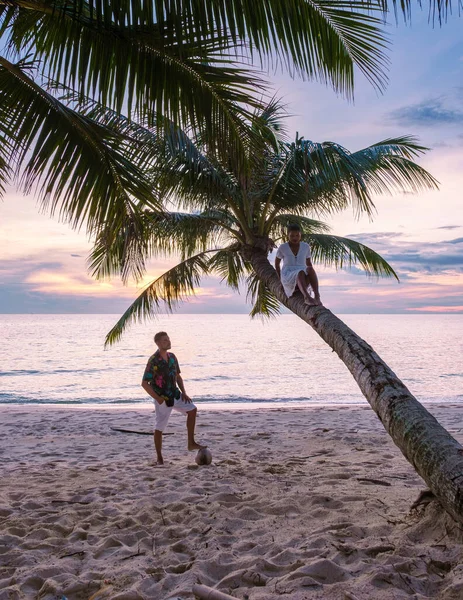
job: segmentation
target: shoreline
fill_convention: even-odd
[[[252,402],[222,402],[218,401],[205,403],[195,402],[199,412],[204,410],[208,411],[253,410],[296,409],[305,410],[334,407],[342,408],[343,407],[364,407],[369,408],[368,403],[336,403],[330,404],[314,402],[299,402],[295,403],[290,401]],[[83,410],[87,409],[96,410],[127,410],[154,411],[154,407],[153,402],[149,402],[108,404],[91,403],[72,403],[68,404],[62,403],[10,403],[0,404],[0,411],[10,406],[13,410],[21,408],[28,408],[35,410],[44,408],[48,410],[58,409],[59,410]]]
[[[463,594],[463,547],[457,529],[435,502],[412,511],[411,506],[425,485],[394,445],[369,405],[248,407],[256,410],[202,410],[198,413],[197,439],[209,445],[214,459],[210,467],[198,467],[186,449],[185,419],[173,413],[164,442],[165,468],[153,467],[153,437],[111,431],[112,425],[148,429],[154,424],[151,404],[139,405],[99,405],[87,411],[89,405],[4,405],[0,427],[0,460],[3,484],[0,493],[0,600],[18,600],[26,598],[81,600],[193,600],[192,587],[196,583],[214,587],[239,599],[260,600],[345,600],[349,593],[359,600],[422,599],[458,600]],[[463,441],[460,405],[436,404],[427,407],[459,441]]]
[[[349,408],[372,409],[367,401],[347,403],[339,402],[328,403],[324,402],[300,401],[245,401],[241,402],[227,401],[219,401],[195,402],[199,411],[227,411],[288,409],[289,410],[302,410],[339,408],[337,409]],[[21,403],[0,403],[0,411],[9,409],[14,410],[21,408],[36,410],[42,409],[79,410],[89,409],[94,410],[129,410],[154,411],[153,403],[149,402],[131,403]],[[463,409],[463,398],[462,401],[451,400],[445,401],[418,401],[428,409],[449,407]]]

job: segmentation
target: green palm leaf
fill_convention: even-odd
[[[125,284],[130,277],[137,281],[141,280],[146,271],[146,261],[149,255],[149,241],[146,234],[146,220],[143,212],[129,215],[116,228],[112,223],[100,228],[96,235],[90,255],[86,260],[91,274],[96,280],[109,279],[114,275],[120,276]]]
[[[258,151],[257,158],[258,160],[260,153],[264,152],[268,146],[274,152],[278,152],[280,148],[280,144],[287,138],[287,133],[283,118],[286,114],[286,107],[278,97],[274,96],[267,104],[255,111],[252,117],[251,125],[252,131],[256,133],[252,147],[249,148],[250,155],[250,162]]]
[[[387,277],[393,277],[398,281],[400,280],[394,270],[388,262],[373,250],[358,242],[347,238],[337,236],[322,234],[308,234],[303,237],[311,246],[312,257],[314,262],[326,266],[333,266],[337,268],[344,268],[359,264],[363,269],[367,275]]]
[[[171,248],[179,253],[183,259],[184,258],[196,252],[203,251],[212,246],[221,246],[230,241],[230,237],[233,237],[233,220],[226,210],[221,211],[217,210],[211,210],[194,214],[182,213],[169,213],[166,220],[167,234],[171,241]]]
[[[332,142],[316,143],[299,138],[282,152],[281,161],[284,169],[279,174],[276,186],[269,201],[272,208],[269,224],[280,211],[286,210],[300,214],[311,210],[319,215],[329,215],[352,206],[357,214],[365,213],[371,217],[374,211],[373,194],[400,192],[408,191],[413,192],[436,189],[438,183],[427,171],[415,163],[410,159],[423,153],[426,149],[416,143],[414,138],[405,136],[400,138],[392,138],[356,152],[351,153],[341,146]]]
[[[238,56],[229,57],[231,41],[218,34],[212,40],[190,38],[179,44],[171,35],[173,28],[165,30],[154,21],[143,26],[122,24],[111,7],[107,6],[103,14],[99,14],[100,4],[95,7],[86,3],[36,2],[33,10],[20,6],[8,30],[8,46],[30,54],[43,64],[42,76],[90,96],[118,112],[126,109],[130,117],[136,116],[154,126],[162,115],[183,126],[190,126],[203,136],[210,147],[221,153],[242,154],[242,143],[249,133],[244,122],[250,114],[246,106],[259,106],[253,90],[265,87],[264,82],[242,64],[237,64]],[[136,3],[131,2],[133,12],[137,11]]]
[[[21,180],[26,194],[36,185],[43,206],[48,206],[52,214],[59,208],[60,216],[76,226],[86,223],[90,231],[96,230],[104,223],[110,223],[115,227],[123,224],[128,214],[134,214],[139,202],[157,209],[158,203],[153,195],[151,185],[137,164],[144,164],[142,148],[129,145],[124,137],[65,106],[35,83],[27,74],[35,65],[25,61],[13,64],[0,56],[0,133],[9,137],[9,131],[15,131],[15,139],[10,137],[11,148],[10,159],[16,166],[15,173]]]
[[[392,194],[398,192],[418,193],[438,188],[438,181],[412,160],[424,153],[429,148],[419,145],[413,136],[403,136],[396,138],[390,138],[375,144],[369,147],[351,154],[351,158],[362,172],[365,183],[372,192],[379,194]]]
[[[249,315],[253,318],[259,316],[265,319],[277,316],[280,312],[280,304],[278,300],[270,291],[267,287],[255,274],[251,274],[247,280],[247,300],[251,302],[253,305]]]
[[[9,159],[11,150],[11,142],[10,144],[11,134],[7,138],[2,132],[0,126],[0,199],[5,192],[6,186],[10,179],[12,172]]]
[[[163,195],[166,201],[170,200],[174,203],[180,201],[183,206],[192,211],[227,211],[228,224],[223,221],[223,225],[231,228],[236,236],[240,235],[237,226],[242,227],[246,220],[243,216],[242,209],[243,195],[239,185],[244,181],[246,171],[241,171],[241,165],[233,161],[231,156],[219,159],[210,153],[201,146],[201,139],[196,143],[190,139],[186,133],[178,128],[173,127],[166,131],[164,153],[161,168],[153,169],[151,174],[154,187]]]
[[[279,241],[286,233],[287,227],[291,224],[297,224],[306,234],[317,233],[324,233],[330,231],[330,227],[324,222],[306,217],[302,215],[281,213],[276,216],[273,220],[272,227],[269,232],[269,234],[275,241]]]
[[[244,279],[250,268],[242,259],[238,252],[239,244],[235,244],[217,252],[210,260],[209,265],[211,273],[216,273],[221,276],[221,280],[234,290],[239,292],[239,288],[240,284]]]
[[[5,159],[0,155],[0,199],[5,192],[7,182],[9,181],[10,173],[9,165]],[[0,145],[0,154],[2,154],[2,149]]]
[[[384,84],[384,69],[386,61],[382,52],[386,44],[385,38],[379,28],[381,19],[372,15],[380,8],[372,3],[352,2],[334,2],[319,0],[308,2],[304,0],[270,0],[258,3],[248,0],[230,0],[226,2],[216,0],[206,3],[190,1],[179,2],[172,0],[162,3],[167,21],[179,23],[177,35],[180,35],[180,23],[185,10],[191,16],[182,32],[186,39],[199,30],[204,37],[209,37],[218,29],[238,41],[247,40],[252,54],[256,52],[262,59],[273,54],[291,72],[330,83],[339,92],[350,94],[353,88],[353,67],[354,63],[378,88]],[[369,14],[364,8],[371,9]]]
[[[447,20],[448,14],[452,12],[452,6],[457,4],[458,10],[462,8],[463,4],[462,0],[457,0],[452,3],[452,0],[429,0],[429,20],[433,22],[433,24],[437,21],[441,24]],[[412,14],[412,0],[378,0],[378,3],[386,16],[393,11],[397,22],[400,13],[402,14],[406,23],[411,22]],[[422,8],[422,2],[418,2],[419,7]]]
[[[201,277],[209,273],[209,265],[208,254],[217,252],[217,248],[192,256],[176,265],[149,284],[129,307],[107,335],[105,341],[105,347],[113,344],[119,340],[127,326],[132,322],[150,317],[160,310],[161,306],[170,312],[181,301],[195,293],[195,288],[199,285]]]
[[[136,3],[131,0],[120,0],[116,3],[77,0],[65,2],[59,1],[32,3],[37,12],[38,29],[53,29],[56,22],[60,30],[52,33],[38,32],[46,42],[41,44],[41,50],[48,53],[51,67],[58,71],[60,64],[69,65],[76,71],[85,67],[79,64],[81,54],[77,48],[78,44],[83,50],[82,57],[88,57],[87,80],[92,81],[101,80],[104,85],[111,84],[118,94],[123,91],[123,77],[119,78],[110,71],[112,64],[103,73],[95,58],[98,49],[106,57],[105,46],[121,38],[120,48],[127,47],[126,40],[138,40],[139,44],[156,48],[167,53],[176,49],[193,47],[195,52],[223,52],[230,39],[234,46],[247,44],[251,55],[257,54],[261,60],[279,61],[291,72],[296,72],[304,77],[330,83],[337,91],[351,95],[353,90],[354,64],[378,89],[384,86],[386,61],[384,51],[387,45],[386,37],[382,31],[381,7],[376,2],[315,0],[268,0],[257,4],[251,0],[212,0],[206,3],[189,0],[154,0],[154,2]],[[73,53],[69,56],[61,49],[52,50],[53,39],[68,36],[66,44]],[[31,3],[18,1],[15,5],[31,8]],[[81,33],[84,28],[90,35]]]
[[[372,206],[365,197],[366,187],[362,185],[361,174],[354,163],[350,160],[348,152],[340,146],[330,142],[318,143],[298,138],[295,142],[283,148],[279,159],[281,165],[271,194],[266,202],[273,208],[272,215],[276,215],[280,210],[289,209],[293,212],[296,206],[299,210],[314,211],[320,215],[326,215],[336,211],[345,209],[350,202],[363,206],[367,212],[371,212]],[[352,181],[351,186],[345,185]]]
[[[143,277],[146,271],[146,259],[159,256],[180,256],[182,260],[198,252],[203,252],[212,246],[223,245],[230,237],[230,232],[221,224],[228,219],[226,211],[206,212],[194,214],[164,211],[146,211],[138,215],[139,221],[137,229],[131,227],[129,222],[125,228],[119,228],[115,237],[111,237],[109,233],[104,229],[99,232],[88,260],[91,275],[97,279],[104,279],[119,274],[125,282],[131,277],[138,281]]]

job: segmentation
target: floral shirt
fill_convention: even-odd
[[[180,398],[180,393],[176,384],[178,374],[180,374],[180,368],[176,356],[172,353],[167,352],[167,362],[161,356],[158,349],[149,359],[142,379],[149,382],[153,390],[159,395],[164,397],[167,406],[173,406],[175,398]]]

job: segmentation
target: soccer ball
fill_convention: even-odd
[[[198,465],[207,465],[211,464],[212,460],[212,455],[209,449],[207,448],[203,448],[198,451],[198,452],[196,456],[195,461]]]

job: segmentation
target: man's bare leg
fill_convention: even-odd
[[[297,285],[299,289],[303,295],[305,303],[311,305],[315,305],[315,301],[313,299],[310,295],[307,288],[308,284],[306,280],[306,276],[304,272],[300,271],[297,278]]]
[[[162,453],[162,432],[158,430],[154,430],[154,441],[155,449],[157,457],[157,463],[155,464],[162,465],[164,464]]]
[[[197,409],[195,408],[192,410],[187,412],[187,422],[188,444],[188,450],[192,451],[193,450],[198,450],[207,447],[207,446],[196,443],[195,438],[195,428]]]
[[[305,278],[306,284],[311,286],[314,292],[314,297],[313,304],[318,305],[322,305],[320,297],[319,289],[318,278],[315,271],[313,267],[308,267],[307,274]]]

